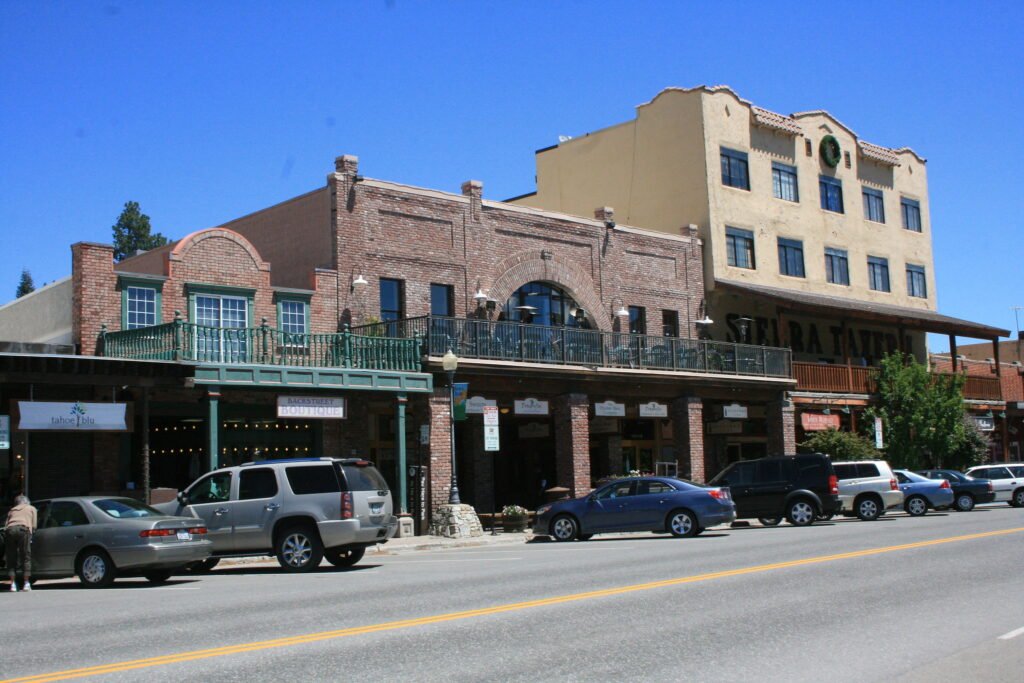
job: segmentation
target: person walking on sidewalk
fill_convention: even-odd
[[[21,572],[23,579],[22,590],[31,591],[30,579],[31,569],[31,551],[30,546],[32,535],[37,526],[37,510],[30,503],[26,495],[18,495],[15,500],[15,504],[8,513],[4,529],[6,540],[6,561],[11,583],[10,591],[17,592],[17,573]]]

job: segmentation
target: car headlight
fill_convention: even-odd
[[[551,510],[552,506],[550,505],[544,505],[537,509],[537,516],[541,516],[545,514]]]

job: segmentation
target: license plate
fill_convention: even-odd
[[[188,541],[192,539],[191,533],[186,530],[178,530],[177,533],[177,540]]]
[[[370,508],[371,514],[378,515],[382,513],[384,505],[383,503],[371,503]]]

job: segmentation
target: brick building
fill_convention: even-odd
[[[452,415],[441,358],[449,349],[460,358],[455,382],[468,383],[467,420],[454,422],[457,470],[462,498],[484,511],[512,502],[535,507],[544,489],[558,484],[580,495],[602,477],[637,469],[706,479],[725,463],[721,453],[706,447],[705,435],[729,433],[749,444],[751,454],[794,452],[794,411],[785,394],[792,385],[789,350],[696,339],[703,290],[703,245],[693,226],[680,225],[674,234],[619,225],[611,207],[595,206],[593,219],[484,200],[481,182],[464,182],[460,195],[360,177],[356,157],[342,155],[322,188],[115,264],[109,245],[73,244],[71,295],[72,340],[81,353],[188,367],[181,385],[148,392],[149,426],[123,438],[134,453],[143,441],[151,451],[152,485],[178,487],[211,467],[257,458],[352,453],[375,460],[406,507],[422,518],[430,507],[447,502],[450,479]],[[307,394],[347,399],[345,420],[284,420],[274,413],[278,396]],[[481,411],[484,405],[499,407],[500,450],[484,451]],[[121,479],[136,478],[137,458],[120,472]]]

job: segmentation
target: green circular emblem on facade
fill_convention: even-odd
[[[820,141],[819,151],[822,159],[828,167],[834,168],[838,166],[841,158],[841,150],[837,139],[831,135],[827,135]]]

